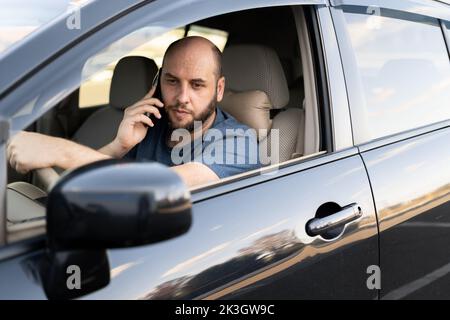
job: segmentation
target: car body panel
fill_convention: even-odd
[[[450,126],[426,134],[388,145],[363,152],[362,156],[366,165],[373,190],[380,226],[380,236],[382,283],[382,298],[388,299],[413,298],[450,298],[450,268],[442,268],[450,263],[449,254],[450,233],[448,229],[450,217]]]
[[[60,28],[65,28],[65,19],[58,20],[6,54],[0,62],[0,68],[8,67],[8,73],[0,79],[0,115],[17,130],[22,129],[79,86],[79,76],[68,77],[83,64],[92,52],[86,52],[86,48],[97,49],[154,19],[167,28],[227,12],[267,6],[302,4],[316,5],[322,38],[330,99],[335,152],[292,160],[271,171],[259,173],[192,192],[193,225],[185,235],[156,244],[132,248],[108,250],[111,269],[111,283],[106,287],[81,299],[331,299],[342,298],[365,299],[429,298],[448,298],[449,272],[447,236],[450,189],[449,152],[450,131],[448,121],[409,131],[361,145],[362,137],[353,137],[352,127],[365,128],[349,111],[349,106],[356,109],[364,100],[339,4],[389,6],[397,10],[414,10],[414,4],[419,4],[415,13],[447,18],[449,10],[439,11],[444,5],[421,0],[396,2],[376,1],[331,0],[331,8],[326,0],[287,1],[275,0],[230,2],[201,0],[193,1],[123,1],[114,2],[98,1],[81,9],[87,18],[86,29],[56,35]],[[0,299],[46,299],[39,275],[39,267],[46,254],[45,240],[39,237],[0,248]],[[306,225],[315,215],[318,207],[331,201],[342,207],[355,203],[362,208],[363,217],[350,223],[338,239],[326,240],[319,236],[311,237],[306,232]],[[370,266],[381,266],[382,291],[367,287]],[[4,192],[1,203],[0,226],[5,227]],[[40,98],[40,108],[27,110],[27,103]],[[6,159],[0,158],[2,176],[6,173]],[[4,230],[0,230],[0,245],[6,239]],[[5,155],[6,132],[1,147]],[[2,179],[1,191],[6,189],[6,179]],[[94,13],[102,11],[98,18]]]
[[[275,173],[271,180],[195,202],[193,206],[193,224],[188,233],[177,238],[152,245],[133,248],[108,250],[112,280],[109,286],[84,297],[88,299],[190,299],[263,298],[268,299],[291,298],[361,298],[372,299],[377,297],[377,290],[369,290],[366,285],[367,267],[378,263],[378,248],[377,223],[368,180],[361,158],[357,154],[348,157],[331,161],[325,155],[316,161],[322,164],[284,176],[281,168],[279,179]],[[0,263],[0,283],[5,283],[0,294],[0,299],[45,298],[35,275],[40,260],[44,257],[42,252],[25,257],[21,256]],[[356,202],[362,209],[363,217],[348,224],[342,236],[336,240],[324,240],[320,236],[312,237],[306,234],[305,226],[320,205],[331,200],[343,206]],[[34,290],[23,289],[34,282]],[[8,281],[9,277],[16,279],[13,283]]]

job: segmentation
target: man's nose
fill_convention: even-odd
[[[182,104],[188,104],[189,102],[189,88],[187,84],[181,84],[179,87],[178,93],[178,97],[177,98],[179,103]]]

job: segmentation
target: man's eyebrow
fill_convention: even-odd
[[[169,77],[173,78],[178,79],[176,76],[171,74],[172,73],[166,72],[164,75],[168,77]]]
[[[204,83],[208,82],[204,79],[200,78],[193,78],[195,79],[191,79],[190,82]],[[174,78],[174,79],[178,79],[179,78],[174,75],[168,72],[167,71],[164,75],[167,77]]]
[[[196,79],[191,79],[191,82],[195,82],[206,83],[206,80],[205,80],[201,78],[194,78]]]

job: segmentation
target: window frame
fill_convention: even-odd
[[[414,7],[412,2],[408,1],[403,1],[399,3],[390,2],[385,0],[376,0],[372,1],[364,0],[360,1],[350,0],[331,0],[332,7],[330,8],[334,25],[339,43],[339,47],[344,71],[350,110],[354,142],[355,146],[360,146],[366,150],[406,139],[406,138],[433,131],[437,128],[443,128],[447,127],[450,120],[439,121],[419,127],[409,129],[389,135],[373,139],[367,130],[367,118],[363,113],[361,106],[366,105],[361,74],[357,65],[356,57],[354,52],[342,6],[369,7],[376,6],[382,9],[387,9],[410,14],[414,14],[434,19],[443,26],[441,18],[446,18],[450,19],[450,6],[445,4],[433,3],[422,1]],[[447,11],[442,11],[443,6]]]
[[[330,0],[331,7],[339,7],[344,5],[368,7],[376,7],[411,13],[438,19],[446,20],[450,20],[450,5],[434,0],[403,0],[399,1],[385,0]]]
[[[440,20],[440,23],[443,34],[447,49],[449,57],[450,60],[450,20],[448,21]]]

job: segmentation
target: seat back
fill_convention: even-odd
[[[115,67],[111,83],[110,94],[110,102],[108,107],[98,110],[88,117],[86,120],[75,133],[72,138],[76,142],[90,147],[95,149],[99,149],[110,142],[115,138],[118,128],[123,117],[123,110],[141,99],[150,89],[152,81],[158,70],[156,63],[151,59],[145,57],[135,56],[129,56],[121,59]]]
[[[304,121],[304,111],[299,108],[284,110],[289,101],[289,91],[287,81],[279,57],[273,49],[260,45],[243,44],[226,47],[223,54],[223,71],[226,82],[227,93],[220,104],[223,109],[241,122],[256,130],[267,129],[268,134],[258,133],[261,160],[263,164],[273,164],[288,160],[297,155],[302,145],[299,141],[298,133]],[[276,109],[280,109],[276,116],[271,119],[270,112]],[[270,158],[272,151],[276,152],[278,148],[278,153]],[[279,144],[276,149],[274,143]],[[273,132],[277,129],[278,135]]]

